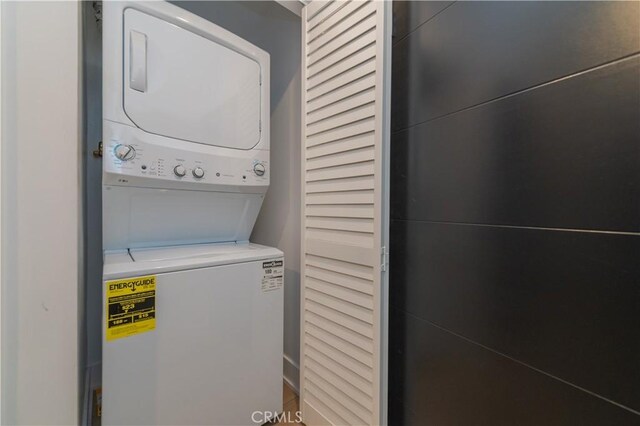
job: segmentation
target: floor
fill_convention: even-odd
[[[287,383],[283,381],[283,415],[279,417],[278,422],[267,423],[270,425],[280,425],[303,424],[298,420],[300,419],[299,410],[299,397],[291,387]]]

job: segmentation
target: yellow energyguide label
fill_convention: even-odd
[[[109,341],[142,333],[155,329],[156,275],[149,275],[116,280],[106,281],[106,340]]]

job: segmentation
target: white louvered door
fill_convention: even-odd
[[[374,425],[386,423],[386,255],[384,247],[388,236],[388,209],[386,160],[388,147],[388,126],[390,31],[390,2],[374,1],[324,1],[314,0],[303,9],[303,139],[302,164],[303,186],[301,292],[301,407],[305,424]]]

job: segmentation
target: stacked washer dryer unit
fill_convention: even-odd
[[[282,382],[283,260],[281,251],[247,242],[269,184],[269,55],[239,37],[176,6],[163,2],[105,2],[103,13],[103,144],[103,236],[104,244],[103,339],[103,424],[247,424],[264,419],[264,411],[276,412],[282,408]]]

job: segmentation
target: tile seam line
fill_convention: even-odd
[[[392,130],[392,136],[410,129],[416,127],[454,115],[485,106],[491,103],[496,102],[513,97],[548,86],[595,71],[606,68],[606,67],[627,61],[633,60],[635,58],[640,58],[640,50],[628,55],[588,68],[569,74],[519,90],[503,95],[454,111],[422,121],[410,125],[399,129]]]
[[[567,228],[542,227],[534,226],[505,225],[495,224],[469,223],[462,222],[442,221],[421,220],[413,219],[403,219],[391,218],[392,221],[403,222],[407,222],[426,223],[459,226],[466,226],[483,227],[496,228],[519,229],[562,232],[583,233],[602,234],[609,235],[640,236],[640,232],[624,231],[597,230],[589,229]]]
[[[438,12],[434,15],[429,18],[425,21],[399,39],[397,41],[393,42],[392,47],[393,48],[399,43],[403,41],[413,34],[426,24],[434,19],[457,2],[457,0],[453,1]]]
[[[425,322],[438,329],[461,339],[471,344],[482,348],[495,354],[518,364],[543,375],[576,389],[609,403],[634,414],[640,416],[640,412],[596,393],[580,386],[546,372],[526,363],[491,348],[453,331],[447,329],[431,321],[422,318],[404,310],[402,310],[403,313],[416,319]]]

